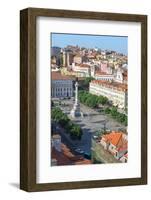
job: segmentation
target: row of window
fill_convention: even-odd
[[[109,81],[114,79],[112,78],[101,78],[99,77],[95,79],[100,80],[104,80]]]
[[[56,87],[64,87],[64,88],[68,87],[72,87],[73,85],[74,84],[69,84],[65,83],[67,84],[61,83],[63,84],[58,83],[60,84],[53,84],[50,86],[55,88]]]
[[[52,91],[56,92],[55,91],[57,92],[62,91],[60,92],[64,91],[68,91],[66,92],[71,91],[72,91],[72,88],[52,88]]]
[[[72,93],[71,92],[67,93],[58,92],[56,93],[52,93],[52,97],[71,97],[72,95]]]

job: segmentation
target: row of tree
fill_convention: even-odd
[[[87,91],[80,90],[79,93],[79,98],[80,102],[89,107],[93,108],[97,108],[101,105],[104,105],[108,103],[108,98],[107,98],[103,96],[99,96],[92,94]],[[105,114],[110,114],[110,116],[126,126],[127,126],[127,116],[125,114],[121,113],[119,113],[116,107],[112,106],[113,107],[108,107],[104,109]]]
[[[64,114],[60,108],[52,108],[51,114],[51,118],[53,122],[58,124],[65,129],[66,133],[69,133],[71,138],[71,139],[76,140],[81,140],[82,135],[83,133],[81,127],[79,125],[75,124],[70,120],[66,114]]]
[[[92,108],[98,108],[100,104],[103,105],[107,103],[108,101],[108,99],[107,98],[103,96],[99,96],[95,95],[92,94],[87,91],[80,90],[78,96],[79,94],[79,98],[80,102]]]
[[[86,77],[84,80],[83,85],[84,89],[87,88],[89,88],[89,84],[92,80],[96,80],[92,77]]]
[[[105,111],[105,114],[110,114],[111,117],[115,119],[119,122],[125,124],[123,125],[127,126],[127,116],[125,114],[121,113],[118,112],[117,108],[113,106],[114,107],[109,108],[108,106],[104,111]]]

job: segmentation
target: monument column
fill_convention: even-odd
[[[81,114],[80,107],[80,105],[78,99],[78,83],[76,80],[75,87],[75,102],[72,109],[70,113],[71,117],[73,117],[73,118],[81,116],[82,112]]]
[[[78,104],[78,82],[76,82],[75,85],[75,104]]]

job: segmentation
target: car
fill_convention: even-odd
[[[75,151],[76,153],[83,154],[85,152],[79,148],[76,148]]]
[[[94,140],[95,139],[98,139],[98,136],[97,135],[93,135]]]

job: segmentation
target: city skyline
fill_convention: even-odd
[[[128,112],[128,57],[127,55],[128,37],[110,36],[87,35],[54,33],[51,36],[51,54],[50,58],[51,72],[51,166],[79,165],[92,164],[121,163],[128,163]]]
[[[114,36],[96,35],[78,34],[74,34],[56,33],[52,33],[51,36],[51,46],[54,46],[63,48],[69,45],[73,45],[74,46],[78,45],[79,47],[92,48],[99,48],[105,50],[111,50],[119,52],[117,53],[122,53],[126,55],[128,54],[128,37],[126,36]]]

